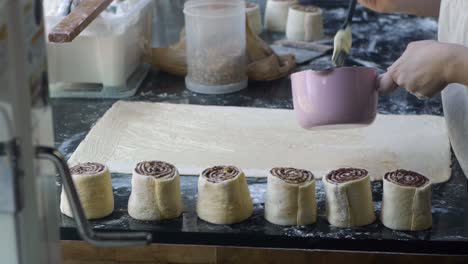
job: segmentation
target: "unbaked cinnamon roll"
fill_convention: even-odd
[[[98,174],[103,172],[107,169],[106,166],[100,163],[92,162],[88,162],[84,163],[81,163],[70,168],[70,171],[72,175],[93,175]]]
[[[253,205],[252,201],[244,173],[236,167],[232,166],[216,166],[207,169],[202,172],[199,178],[198,187],[197,213],[200,218],[208,222],[216,224],[231,224],[243,221],[250,217],[253,211]]]
[[[323,179],[326,195],[326,213],[329,223],[334,226],[347,228],[368,225],[375,221],[375,215],[373,205],[370,178],[366,170],[357,168],[342,168],[333,171],[326,175]]]
[[[180,177],[176,168],[171,164],[160,161],[144,161],[137,164],[132,175],[132,189],[128,204],[128,212],[131,217],[140,220],[159,220],[176,218],[180,216],[183,208],[180,187]]]
[[[254,33],[258,35],[263,32],[262,31],[263,29],[261,13],[259,5],[257,3],[247,2],[246,3],[246,15],[249,27]]]
[[[70,172],[82,206],[87,219],[96,219],[105,217],[111,214],[114,208],[114,202],[111,177],[109,170],[105,165],[94,162],[87,162],[78,164],[70,168]],[[62,189],[60,207],[62,213],[70,217],[73,217],[73,215],[64,189]]]
[[[431,194],[432,190],[430,180],[417,172],[399,169],[395,171],[386,173],[383,180],[383,193],[381,217],[381,222],[387,227],[396,230],[414,231],[427,229],[432,226],[431,201]]]
[[[327,174],[326,178],[328,182],[335,184],[339,184],[348,182],[364,178],[364,177],[368,176],[368,174],[367,170],[363,169],[353,168],[340,168],[342,169],[335,170]]]
[[[237,168],[233,166],[214,166],[203,171],[201,175],[202,177],[206,178],[209,182],[213,183],[217,183],[232,179],[240,175],[241,171]]]
[[[422,175],[416,172],[412,171],[404,170],[400,169],[395,171],[386,173],[384,176],[385,180],[390,182],[401,186],[412,187],[421,187],[429,183],[429,179]]]
[[[288,13],[288,17],[286,27],[286,38],[290,40],[297,41],[307,41],[305,42],[315,41],[319,40],[323,38],[323,14],[322,10],[318,7],[310,5],[306,5],[294,4],[289,9]]]
[[[137,164],[135,168],[135,172],[141,175],[150,176],[159,179],[171,178],[175,177],[178,173],[175,167],[171,164],[165,162],[159,161],[145,161]]]
[[[297,1],[293,0],[268,0],[266,4],[265,13],[265,27],[267,31],[274,32],[285,32],[288,18],[289,7],[297,3]]]
[[[268,177],[267,188],[265,200],[265,217],[269,222],[280,225],[306,225],[315,223],[317,215],[314,175],[310,171],[287,167],[278,167],[270,170]]]
[[[273,176],[278,178],[288,183],[297,184],[302,184],[302,183],[310,181],[314,179],[314,176],[310,171],[298,169],[287,167],[277,167],[270,170],[270,174]]]

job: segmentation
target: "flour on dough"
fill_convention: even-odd
[[[242,168],[247,177],[266,177],[270,169],[278,165],[305,169],[313,172],[316,177],[320,178],[330,171],[342,167],[357,167],[367,169],[372,180],[381,180],[385,173],[402,168],[417,171],[431,179],[434,184],[447,181],[451,174],[451,154],[447,131],[443,117],[424,115],[378,115],[374,124],[363,128],[327,131],[308,131],[299,127],[293,110],[216,106],[208,106],[121,101],[114,104],[91,130],[85,139],[78,147],[69,160],[70,164],[92,160],[107,164],[112,172],[132,173],[136,163],[142,160],[151,160],[155,158],[171,163],[177,167],[181,175],[197,175],[205,168],[219,164],[234,164]]]

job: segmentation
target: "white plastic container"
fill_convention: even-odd
[[[100,84],[104,87],[113,87],[121,89],[127,85],[127,81],[130,77],[143,63],[144,54],[149,54],[151,46],[152,16],[154,9],[152,0],[126,0],[133,4],[124,12],[114,14],[106,10],[97,18],[75,39],[70,43],[47,43],[49,71],[49,78],[51,83],[61,83]],[[58,16],[46,16],[46,28],[48,32],[64,17]],[[48,9],[44,13],[49,14]]]
[[[245,22],[246,18],[245,1],[233,0],[189,0],[184,7],[187,42],[187,56],[188,74],[186,78],[186,85],[188,89],[196,92],[210,94],[220,94],[234,92],[247,87],[246,62],[246,37]]]

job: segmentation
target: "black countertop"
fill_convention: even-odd
[[[142,222],[130,218],[126,210],[130,187],[130,175],[122,174],[112,174],[115,202],[115,212],[105,219],[91,221],[92,228],[101,231],[151,231],[155,243],[287,248],[419,253],[432,254],[468,254],[468,215],[464,213],[468,207],[468,194],[465,177],[454,158],[453,173],[449,182],[434,186],[433,197],[433,229],[421,232],[400,232],[387,229],[378,221],[369,226],[353,229],[342,229],[331,227],[324,217],[324,191],[321,182],[317,182],[317,197],[319,217],[316,224],[303,227],[282,227],[268,223],[263,217],[264,192],[266,185],[266,179],[248,179],[249,185],[255,206],[253,217],[239,224],[231,225],[212,225],[196,217],[195,206],[197,196],[196,177],[182,177],[181,182],[184,204],[184,213],[180,218],[161,222]],[[351,57],[363,64],[376,67],[381,71],[390,65],[402,52],[408,42],[421,39],[435,39],[438,24],[432,19],[395,15],[378,15],[358,7],[353,30],[354,44]],[[151,71],[137,95],[127,99],[137,101],[166,102],[190,104],[244,106],[272,108],[292,108],[290,82],[288,78],[270,82],[250,82],[248,88],[238,93],[216,96],[195,94],[185,89],[184,79],[156,71]],[[116,100],[93,99],[53,99],[52,104],[54,113],[56,146],[68,157],[73,152],[89,130]],[[396,114],[427,114],[442,115],[440,96],[426,101],[420,101],[402,89],[391,95],[381,97],[379,101],[379,113]],[[325,34],[332,36],[344,17],[344,8],[325,10]],[[62,215],[61,226],[61,238],[69,240],[80,240],[72,219]],[[382,182],[373,182],[374,205],[378,214],[380,210]],[[279,34],[263,34],[264,38],[270,41],[281,38]],[[330,63],[327,57],[312,63],[313,65]],[[304,69],[311,65],[306,65],[297,69]]]
[[[147,231],[153,233],[153,243],[186,244],[255,247],[364,251],[421,253],[430,254],[463,254],[467,253],[468,237],[468,216],[464,213],[468,207],[466,187],[464,176],[460,174],[460,169],[456,163],[453,178],[447,183],[434,186],[432,207],[433,217],[433,228],[427,231],[417,232],[408,232],[394,231],[385,227],[378,221],[365,227],[350,229],[335,228],[329,225],[324,215],[325,209],[325,195],[322,181],[317,181],[318,222],[314,225],[297,227],[293,226],[285,227],[272,224],[264,220],[264,194],[266,187],[266,179],[248,179],[249,187],[254,203],[254,212],[251,218],[241,223],[232,225],[213,225],[198,218],[196,212],[197,186],[197,176],[181,176],[181,188],[184,205],[184,211],[182,216],[174,220],[154,221],[141,221],[133,219],[127,214],[127,205],[130,192],[130,184],[131,176],[124,174],[113,174],[113,180],[115,203],[115,209],[112,215],[103,219],[90,221],[94,230],[105,231]],[[79,239],[73,220],[63,215],[61,225],[61,234],[63,239]],[[380,213],[382,193],[382,182],[372,182],[374,205],[377,214]]]

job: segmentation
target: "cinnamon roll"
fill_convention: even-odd
[[[363,169],[353,168],[340,168],[342,169],[335,170],[329,173],[326,177],[327,177],[327,181],[334,184],[339,184],[348,182],[356,180],[358,180],[367,176],[368,172],[367,171]]]
[[[421,187],[429,183],[429,179],[422,175],[416,172],[412,171],[404,170],[400,169],[392,172],[387,173],[384,175],[384,179],[389,182],[402,186],[409,187],[417,187],[415,188]]]
[[[290,7],[288,13],[288,17],[286,27],[286,37],[288,40],[299,41],[315,41],[319,40],[323,38],[323,13],[321,9],[315,6],[295,4]]]
[[[265,219],[272,223],[280,225],[306,225],[316,223],[317,213],[314,176],[310,171],[286,167],[278,167],[270,170],[268,177],[267,188],[265,200]]]
[[[266,4],[265,13],[265,27],[267,31],[276,32],[285,32],[288,18],[289,7],[297,3],[297,0],[268,0]]]
[[[233,166],[216,166],[207,169],[202,172],[202,177],[205,177],[207,181],[211,182],[212,183],[217,183],[235,178],[236,177],[241,173],[239,169]]]
[[[135,168],[135,172],[141,175],[147,176],[151,176],[158,179],[169,179],[175,177],[177,172],[176,168],[172,165],[168,163],[160,161],[145,161],[137,164]]]
[[[134,170],[131,183],[132,187],[131,193],[128,204],[128,212],[131,217],[140,220],[149,220],[154,221],[159,220],[176,218],[181,215],[183,208],[180,187],[180,177],[177,169],[171,164],[160,161],[144,161],[137,164]]]
[[[396,230],[416,231],[430,228],[432,225],[431,202],[431,194],[432,190],[430,180],[426,177],[416,172],[402,169],[386,173],[383,179],[383,193],[381,217],[381,222],[387,227]]]
[[[246,2],[246,15],[249,27],[254,33],[258,35],[263,32],[262,31],[263,29],[261,13],[260,9],[259,4],[251,2]]]
[[[253,211],[253,205],[252,201],[244,173],[236,167],[232,166],[216,166],[207,169],[202,172],[199,178],[198,187],[197,213],[200,218],[208,222],[216,224],[231,224],[243,221],[250,217]]]
[[[70,168],[70,172],[82,206],[87,219],[96,219],[105,217],[111,214],[114,209],[114,201],[111,177],[109,170],[105,165],[94,162],[87,162],[78,164]],[[73,217],[73,215],[65,192],[62,188],[60,207],[61,212],[69,217]]]
[[[345,228],[362,226],[370,224],[375,221],[375,215],[373,205],[370,178],[367,171],[363,169],[353,168],[342,168],[333,171],[326,175],[323,180],[326,196],[326,215],[328,220],[331,225]]]

